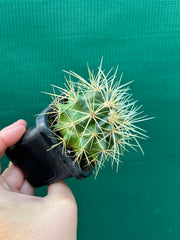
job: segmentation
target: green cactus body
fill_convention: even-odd
[[[130,147],[136,150],[136,145],[142,150],[137,138],[141,138],[145,139],[147,137],[140,128],[134,125],[136,122],[149,119],[144,116],[139,116],[138,111],[141,107],[135,107],[135,101],[131,100],[128,84],[120,85],[120,81],[115,81],[117,69],[113,75],[109,77],[110,71],[106,76],[99,65],[99,70],[96,76],[88,68],[89,74],[89,81],[87,81],[72,71],[68,72],[69,76],[67,80],[66,89],[59,88],[61,95],[54,94],[55,99],[52,107],[55,113],[55,117],[52,118],[56,120],[51,121],[51,125],[54,132],[59,140],[59,144],[63,144],[64,150],[69,150],[74,154],[74,158],[77,163],[86,170],[93,163],[98,169],[104,165],[105,160],[111,159],[113,164],[115,160],[117,164],[117,167],[120,161],[120,157],[126,149],[126,147]],[[71,81],[71,75],[80,81],[76,82]]]
[[[100,151],[111,149],[113,145],[109,138],[109,130],[112,129],[111,124],[107,121],[110,114],[109,108],[104,106],[104,102],[101,92],[87,92],[83,93],[83,96],[79,96],[76,102],[69,97],[68,104],[58,103],[58,108],[62,110],[62,113],[60,114],[58,122],[55,126],[56,130],[59,130],[64,139],[66,143],[67,148],[75,150],[76,157],[80,158],[86,153],[88,157],[87,160],[89,164],[90,159],[97,162],[98,156]],[[121,136],[119,134],[118,138]]]

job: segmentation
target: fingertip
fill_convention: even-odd
[[[23,135],[25,133],[26,129],[26,127],[22,125],[17,126],[12,128],[6,129],[8,130],[2,131],[0,133],[0,159],[4,153],[8,147],[9,147],[17,143]]]
[[[68,217],[67,218],[68,215],[71,220],[72,218],[76,226],[77,217],[77,213],[78,209],[76,201],[74,196],[71,190],[65,182],[61,181],[61,182],[54,183],[48,186],[48,194],[44,199],[46,203],[47,204],[52,207],[53,205],[57,211],[58,208],[60,208],[66,216],[67,219]]]
[[[18,124],[24,126],[26,129],[27,125],[27,122],[23,119],[19,119],[17,122]]]
[[[26,180],[28,179],[25,179],[23,185],[21,186],[20,193],[21,193],[29,195],[34,195],[34,187]]]
[[[6,168],[2,175],[5,180],[8,184],[8,185],[12,187],[12,189],[17,189],[17,190],[21,189],[22,186],[24,182],[25,176],[23,171],[18,167],[14,165],[10,165],[7,169]]]
[[[2,132],[1,137],[5,139],[5,142],[7,142],[7,145],[12,144],[9,142],[13,142],[13,144],[15,144],[14,142],[18,141],[22,136],[25,132],[26,131],[26,127],[23,125],[18,125],[18,126],[11,128],[8,129],[4,132]]]
[[[56,198],[60,200],[65,199],[70,199],[74,200],[74,198],[73,194],[71,190],[68,186],[64,181],[59,181],[61,182],[57,182],[49,185],[48,188],[48,193],[47,197],[50,198]]]
[[[47,190],[48,188],[48,195],[54,194],[58,194],[60,192],[64,191],[68,191],[70,190],[66,183],[64,181],[60,181],[60,182],[53,183],[49,185],[48,184]]]
[[[1,130],[1,133],[13,128],[14,128],[21,125],[25,127],[26,129],[27,125],[27,122],[25,120],[21,119],[18,120],[10,125],[6,127]]]

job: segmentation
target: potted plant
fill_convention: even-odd
[[[135,150],[137,145],[143,152],[137,138],[143,139],[147,137],[142,129],[135,125],[135,123],[149,119],[145,116],[141,116],[142,112],[138,112],[141,107],[135,107],[136,101],[132,100],[129,91],[128,83],[120,86],[122,75],[119,81],[115,81],[117,70],[110,76],[111,70],[105,76],[101,63],[96,76],[88,67],[89,77],[89,82],[72,71],[66,73],[70,76],[66,80],[66,89],[56,87],[59,92],[51,94],[54,100],[36,119],[36,126],[27,130],[21,140],[15,145],[7,149],[6,154],[13,163],[23,169],[29,182],[35,187],[37,187],[65,179],[73,176],[80,179],[90,176],[93,171],[97,174],[100,168],[104,165],[105,161],[112,160],[112,166],[115,162],[118,167],[120,160],[120,157],[129,147]],[[79,81],[71,81],[72,76]]]

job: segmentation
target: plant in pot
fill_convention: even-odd
[[[138,122],[150,119],[145,116],[141,116],[142,112],[138,112],[141,106],[137,107],[129,92],[129,83],[121,85],[122,74],[119,81],[115,81],[117,70],[111,75],[111,69],[106,75],[102,69],[102,62],[96,75],[88,67],[89,79],[88,81],[72,71],[68,72],[68,80],[66,77],[66,90],[56,86],[59,93],[52,93],[53,101],[36,119],[36,126],[27,130],[21,140],[15,145],[7,149],[6,154],[13,163],[23,169],[29,182],[35,187],[37,187],[65,179],[73,176],[78,179],[82,179],[90,176],[93,171],[97,174],[106,161],[110,161],[118,167],[121,155],[130,147],[135,150],[137,146],[143,151],[139,143],[138,138],[144,139],[148,137],[144,134],[144,130],[134,124]],[[79,81],[71,81],[72,77]]]

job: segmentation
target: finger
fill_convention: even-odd
[[[32,185],[25,179],[23,184],[20,190],[20,194],[21,193],[29,195],[34,195],[34,187],[32,187]]]
[[[71,222],[72,224],[71,228],[75,230],[73,231],[76,231],[77,225],[77,206],[76,201],[69,187],[63,182],[57,182],[59,183],[54,183],[48,186],[48,195],[42,200],[46,202],[46,204],[47,208],[51,209],[52,212],[54,208],[54,210],[56,215],[59,214],[57,215],[61,214],[61,219],[62,217],[63,221]]]
[[[23,172],[20,168],[17,167],[12,164],[3,172],[3,174],[2,175],[4,179],[7,183],[12,189],[15,189],[19,191],[23,185],[25,177],[24,173]]]
[[[48,188],[48,193],[47,198],[52,199],[56,198],[59,199],[68,199],[66,198],[74,200],[74,196],[73,196],[72,192],[65,182],[61,181],[61,182],[54,183],[49,185]]]
[[[25,127],[27,127],[27,124],[25,120],[21,119],[18,120],[12,124],[2,129],[1,132],[5,131],[9,129],[17,126],[22,125]]]
[[[15,144],[19,139],[20,141],[20,139],[25,132],[26,130],[25,126],[21,125],[11,128],[7,129],[8,130],[2,131],[0,133],[0,157],[2,157],[7,148]]]
[[[0,189],[9,190],[10,190],[10,188],[7,183],[1,175],[0,176]]]

